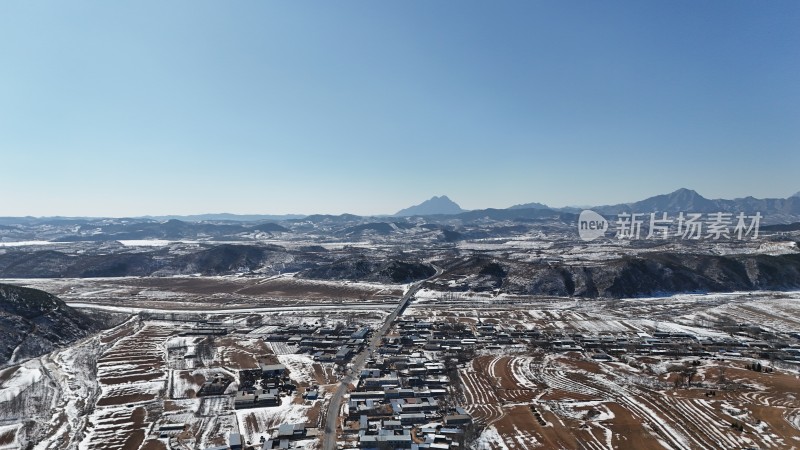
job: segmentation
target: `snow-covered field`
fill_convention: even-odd
[[[795,393],[800,383],[800,366],[784,365],[767,375],[744,368],[752,360],[725,353],[722,358],[642,356],[630,355],[607,362],[593,361],[590,351],[530,354],[531,349],[517,346],[497,346],[476,352],[479,356],[459,371],[461,390],[459,397],[482,431],[472,449],[570,448],[614,449],[685,448],[800,448],[800,397]],[[683,333],[701,341],[732,341],[755,344],[755,338],[736,331],[740,325],[765,333],[795,333],[800,330],[800,292],[753,291],[722,294],[684,294],[664,297],[608,300],[506,296],[489,293],[458,293],[422,290],[403,316],[425,321],[459,323],[471,328],[480,325],[497,325],[506,330],[535,330],[560,336],[620,336],[635,340],[652,337],[656,332]],[[680,381],[682,372],[691,373],[691,387]]]
[[[693,387],[676,389],[667,382],[668,373],[653,377],[626,365],[606,364],[582,360],[573,355],[550,355],[540,357],[516,356],[481,356],[460,372],[466,404],[478,423],[483,425],[483,432],[473,445],[475,449],[515,449],[542,446],[546,448],[573,448],[579,441],[587,448],[605,449],[626,448],[791,448],[800,438],[797,427],[787,433],[787,425],[796,425],[800,402],[785,392],[787,384],[796,383],[797,373],[782,374],[770,384],[769,378],[734,369],[735,363],[704,362],[705,370]],[[714,374],[724,365],[730,378],[743,377],[737,390],[720,389]],[[745,433],[732,428],[731,422],[744,424]],[[638,433],[637,444],[627,441]],[[710,397],[705,393],[718,389],[719,393]],[[672,361],[667,364],[671,367],[683,363]],[[769,383],[761,386],[756,379]]]
[[[14,373],[11,378],[0,385],[0,403],[7,402],[12,400],[32,385],[38,382],[42,377],[41,363],[37,360],[33,360],[22,364]]]
[[[8,242],[4,241],[0,241],[0,247],[16,247],[35,246],[39,246],[52,245],[55,243],[48,241],[10,241]]]
[[[240,429],[246,441],[259,442],[261,437],[269,438],[272,431],[282,424],[306,423],[308,419],[308,414],[312,407],[310,404],[298,404],[294,402],[294,397],[288,396],[282,398],[281,406],[264,408],[255,408],[235,411]],[[300,448],[315,448],[317,441],[313,439],[299,442]]]
[[[314,369],[313,365],[315,364],[314,360],[309,356],[304,354],[282,354],[277,356],[280,363],[285,365],[290,370],[290,378],[297,383],[304,383],[308,385],[316,384],[314,378],[313,380]]]
[[[144,443],[153,439],[156,427],[166,423],[186,423],[184,446],[200,448],[221,444],[229,432],[241,432],[254,443],[283,423],[308,422],[317,425],[322,401],[306,402],[296,394],[282,398],[281,406],[234,411],[231,395],[196,398],[202,383],[217,376],[236,379],[238,364],[257,365],[257,359],[266,355],[288,366],[293,382],[304,387],[319,384],[335,376],[331,366],[324,367],[285,343],[265,343],[259,338],[286,324],[331,325],[351,321],[378,328],[393,303],[257,306],[249,309],[216,307],[211,315],[208,308],[184,309],[177,314],[210,316],[241,330],[215,340],[205,356],[200,356],[203,338],[176,335],[193,326],[177,320],[135,320],[0,374],[0,438],[13,435],[15,444],[0,440],[0,450],[35,441],[37,449],[76,448],[91,450]],[[468,408],[480,432],[473,449],[579,448],[578,440],[587,448],[789,448],[800,445],[800,404],[798,371],[779,367],[773,373],[759,373],[743,368],[749,361],[733,355],[704,359],[695,367],[690,358],[658,356],[625,356],[604,363],[592,360],[589,352],[536,353],[523,342],[480,349],[473,360],[456,370],[459,380],[458,403]],[[503,329],[569,335],[651,337],[656,332],[686,333],[704,341],[734,338],[747,344],[754,341],[718,324],[757,325],[765,332],[795,332],[800,330],[800,292],[741,292],[726,294],[688,294],[665,297],[609,300],[517,296],[491,293],[454,293],[420,289],[402,317],[434,322],[459,323],[475,330],[480,325],[500,325]],[[121,311],[164,312],[158,308],[99,305],[93,299],[117,296],[139,281],[130,279],[122,283],[95,280],[74,291],[75,305]],[[180,299],[180,294],[162,286],[136,286],[137,297],[156,301]],[[1,410],[20,411],[36,402],[47,403],[22,421]],[[691,387],[678,384],[681,371],[694,367]],[[381,285],[366,283],[355,285],[357,291],[381,292]],[[66,283],[50,279],[50,287],[68,288]],[[730,427],[732,422],[743,425],[743,432]],[[388,285],[389,293],[407,286]],[[330,287],[351,286],[341,282],[331,282]],[[315,439],[300,444],[313,449]],[[221,282],[238,283],[224,276]]]

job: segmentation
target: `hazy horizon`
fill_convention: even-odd
[[[362,214],[354,213],[349,211],[333,212],[321,212],[317,211],[303,212],[275,213],[269,211],[257,212],[203,211],[205,212],[173,213],[153,214],[103,215],[60,214],[48,215],[0,215],[0,217],[23,217],[46,218],[51,217],[74,218],[149,218],[205,216],[223,215],[246,216],[307,216],[316,214],[333,215],[353,214],[368,217],[392,217],[397,211]],[[588,208],[618,204],[633,203],[647,198],[643,197],[620,202],[577,205],[579,204],[561,205],[545,205],[553,209],[570,208]],[[491,205],[474,208],[465,208],[462,203],[446,194],[439,194],[446,196],[460,206],[466,211],[488,209],[503,209],[518,205]],[[406,205],[402,208],[416,206],[433,197]],[[734,197],[709,198],[698,192],[702,196],[711,200],[720,199],[734,200]],[[656,195],[669,194],[676,190],[655,194]],[[534,201],[526,202],[520,204],[533,203],[543,203]],[[782,197],[769,197],[772,198],[787,198],[793,195]]]
[[[800,4],[796,2],[507,2],[298,3],[266,2],[5,2],[0,5],[0,143],[2,162],[0,216],[73,216],[116,217],[207,214],[212,211],[240,214],[389,214],[444,193],[468,210],[536,202],[556,207],[625,203],[688,187],[708,198],[786,198],[800,189],[796,182],[800,137]]]

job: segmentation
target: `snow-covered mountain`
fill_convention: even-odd
[[[0,368],[7,363],[41,355],[97,331],[97,327],[93,320],[67,305],[57,297],[43,291],[4,284],[0,284]]]

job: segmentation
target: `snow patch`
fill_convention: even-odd
[[[18,369],[10,379],[5,382],[0,390],[0,403],[11,401],[22,392],[30,386],[39,381],[43,377],[40,368],[30,366],[39,363],[34,361],[25,364]]]

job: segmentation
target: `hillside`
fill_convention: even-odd
[[[451,262],[442,276],[429,285],[440,290],[463,291],[489,291],[497,289],[512,294],[618,298],[655,296],[691,292],[720,292],[762,290],[783,290],[800,288],[800,255],[794,254],[776,256],[762,255],[739,255],[729,256],[690,254],[656,253],[637,257],[626,256],[600,264],[557,264],[545,262],[524,262],[478,257],[466,257]]]
[[[355,257],[343,259],[327,265],[323,265],[303,272],[301,276],[311,279],[319,279],[365,281],[392,283],[406,283],[420,280],[431,276],[435,273],[435,269],[429,265],[420,262],[395,260],[381,261],[370,260],[362,257]]]
[[[0,366],[16,361],[44,354],[97,331],[97,326],[91,318],[68,306],[57,297],[43,291],[4,284],[0,284]]]
[[[175,254],[161,248],[151,251],[131,253],[83,254],[79,255],[50,250],[28,252],[22,251],[10,251],[0,254],[0,278],[75,278],[168,275],[190,273],[200,273],[204,275],[216,275],[250,271],[275,262],[279,263],[288,262],[292,259],[283,248],[265,245],[245,245],[221,244],[213,246],[206,246],[186,254]]]

